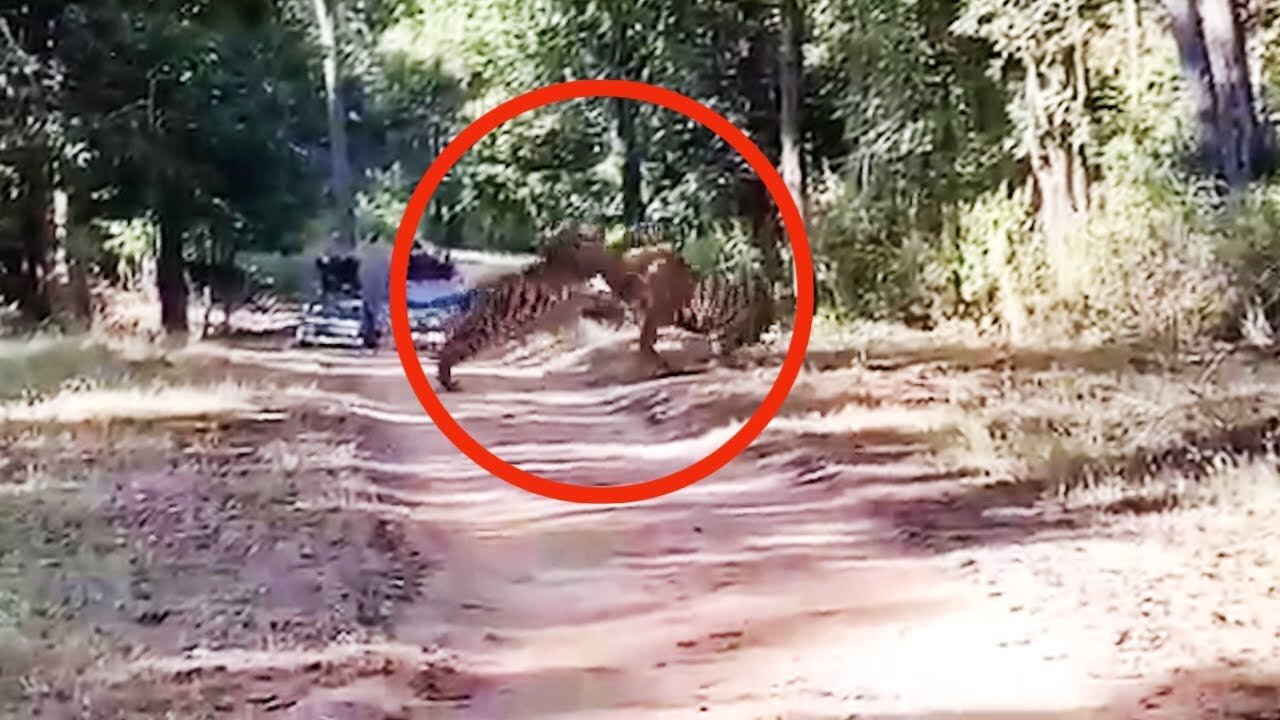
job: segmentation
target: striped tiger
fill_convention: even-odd
[[[477,286],[472,292],[470,308],[447,327],[447,337],[437,355],[437,380],[446,391],[454,391],[459,387],[452,377],[452,368],[501,343],[538,331],[560,326],[580,317],[602,301],[587,290],[587,281],[602,271],[608,261],[602,238],[593,228],[571,224],[561,229],[543,249],[540,260],[521,273],[503,276]]]
[[[639,352],[651,360],[664,372],[672,369],[655,349],[659,328],[673,325],[694,333],[710,336],[714,352],[723,358],[740,347],[757,342],[773,321],[773,302],[765,284],[721,275],[713,275],[699,281],[690,265],[672,247],[642,247],[610,260],[603,276],[616,300],[630,309],[640,327]]]
[[[764,282],[713,274],[699,281],[690,299],[675,312],[675,325],[687,331],[710,336],[714,353],[725,358],[741,347],[757,343],[775,320],[773,299]]]

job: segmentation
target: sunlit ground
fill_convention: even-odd
[[[844,351],[819,345],[780,415],[741,457],[707,480],[661,499],[619,507],[573,505],[533,496],[488,476],[431,427],[390,352],[292,351],[200,344],[172,351],[167,363],[94,350],[82,366],[39,363],[40,347],[14,346],[3,357],[44,390],[28,398],[10,392],[1,406],[6,482],[25,486],[3,522],[26,585],[0,585],[13,642],[0,667],[36,668],[6,692],[48,708],[85,698],[147,716],[144,707],[257,707],[345,718],[371,712],[457,718],[807,717],[1134,717],[1176,717],[1185,699],[1230,713],[1268,698],[1265,683],[1246,684],[1279,655],[1280,600],[1275,592],[1275,466],[1262,446],[1255,458],[1244,438],[1220,451],[1236,459],[1205,474],[1182,465],[1131,478],[1090,468],[1088,483],[1070,483],[1082,463],[1172,441],[1227,409],[1242,426],[1264,416],[1270,366],[1227,361],[1188,392],[1176,374],[1069,358],[1001,368],[979,349],[941,352],[907,335]],[[506,460],[561,481],[606,484],[640,481],[684,466],[725,440],[756,407],[772,379],[770,365],[647,381],[631,358],[630,335],[592,326],[460,367],[463,392],[441,396],[467,430]],[[1147,496],[1167,501],[1156,513],[1118,515],[1106,508]],[[1213,677],[1194,695],[1161,689],[1203,670]],[[679,363],[701,363],[698,345],[661,344]],[[1234,401],[1241,377],[1253,378],[1254,405]],[[40,618],[24,608],[65,607]],[[97,382],[64,384],[87,373]]]

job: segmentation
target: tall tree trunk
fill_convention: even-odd
[[[1232,0],[1164,0],[1200,131],[1200,160],[1207,171],[1221,178],[1232,188],[1238,188],[1259,177],[1268,165],[1268,154],[1273,145],[1270,129],[1260,119],[1252,89],[1242,20]]]
[[[779,57],[779,109],[780,171],[793,200],[801,212],[802,218],[807,219],[807,200],[805,192],[804,178],[801,100],[803,89],[803,66],[800,52],[804,29],[804,16],[799,0],[783,0],[781,10],[781,37]]]
[[[153,164],[150,170],[148,195],[157,230],[157,245],[155,249],[154,280],[161,310],[160,327],[166,334],[185,335],[188,330],[188,295],[183,254],[184,231],[179,200],[186,186],[170,177],[163,167]],[[151,142],[159,144],[171,142],[163,134],[164,88],[157,77],[151,77],[148,86],[147,112]]]
[[[1239,187],[1258,177],[1262,170],[1263,131],[1255,110],[1243,28],[1233,0],[1200,0],[1202,25],[1213,81],[1219,127],[1219,168],[1230,186]]]
[[[1208,55],[1202,36],[1200,15],[1195,0],[1165,0],[1165,5],[1170,21],[1170,27],[1179,51],[1180,62],[1200,134],[1200,145],[1201,161],[1209,170],[1216,170],[1215,154],[1218,147],[1216,105],[1214,86]]]
[[[188,289],[185,277],[183,255],[183,232],[172,188],[160,188],[157,212],[159,244],[156,268],[156,284],[161,306],[161,326],[167,333],[184,334],[188,331]]]
[[[805,29],[804,11],[800,0],[782,0],[781,11],[779,65],[779,110],[780,172],[793,201],[799,209],[802,221],[807,224],[809,216],[805,186],[801,108],[801,99],[803,95],[803,60],[801,51]],[[816,286],[816,267],[813,280]]]
[[[642,180],[642,154],[637,135],[636,124],[637,105],[627,98],[616,98],[615,103],[618,137],[623,153],[622,183],[623,221],[626,226],[633,226],[643,220]],[[616,27],[616,64],[626,78],[631,76],[633,67],[633,58],[628,35],[627,21],[625,17],[618,19]]]
[[[345,110],[339,83],[339,68],[336,21],[341,11],[340,0],[331,0],[334,4],[332,11],[328,5],[329,0],[312,0],[323,53],[323,72],[328,109],[329,151],[331,170],[331,191],[338,215],[338,225],[335,250],[351,251],[355,246],[355,234],[353,209],[351,172],[347,138]]]
[[[766,5],[751,5],[747,13],[759,12],[764,14],[747,20],[753,21],[761,28],[749,41],[748,50],[738,67],[739,89],[746,99],[747,117],[746,130],[768,159],[776,165],[780,159],[780,108],[778,85],[780,61],[779,54],[779,38],[768,22],[773,9]],[[771,282],[779,278],[781,267],[779,248],[779,216],[762,182],[752,174],[739,196],[739,214],[747,218],[751,224],[754,243],[760,252],[766,276]]]
[[[22,273],[24,277],[26,289],[23,306],[28,316],[38,320],[45,320],[50,314],[52,309],[49,302],[48,283],[50,272],[50,253],[51,227],[48,168],[48,154],[44,147],[29,148],[24,165],[25,191],[21,204],[22,220],[20,225],[22,234],[23,250]]]
[[[1077,142],[1067,142],[1063,137],[1077,134],[1052,119],[1045,95],[1044,84],[1053,80],[1045,73],[1056,73],[1063,86],[1072,88],[1073,105],[1079,105],[1087,95],[1086,80],[1072,58],[1066,58],[1067,66],[1040,67],[1033,58],[1024,57],[1024,101],[1027,112],[1025,143],[1037,206],[1036,219],[1045,247],[1049,265],[1059,271],[1058,282],[1060,289],[1070,292],[1076,289],[1065,286],[1073,276],[1069,271],[1071,260],[1070,236],[1080,216],[1089,209],[1088,175],[1082,146]]]
[[[86,276],[78,249],[71,246],[69,208],[69,195],[63,187],[55,186],[50,196],[51,201],[47,251],[50,271],[46,287],[46,293],[51,314],[66,330],[86,330],[91,309]]]
[[[622,177],[623,220],[626,225],[631,226],[643,221],[644,213],[642,194],[642,157],[637,138],[635,123],[636,106],[634,102],[624,98],[618,98],[616,102],[618,115],[618,124],[619,138],[623,146],[624,158]]]
[[[1087,167],[1087,156],[1083,133],[1073,133],[1067,160],[1070,164],[1070,193],[1074,210],[1085,211],[1091,206],[1090,183]],[[1085,40],[1081,34],[1072,47],[1071,83],[1074,89],[1073,96],[1076,117],[1087,121],[1089,114],[1088,104],[1089,86],[1086,62]]]

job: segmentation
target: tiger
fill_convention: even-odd
[[[437,379],[446,392],[459,389],[451,374],[454,366],[501,342],[584,317],[620,325],[629,314],[640,326],[639,353],[654,364],[661,375],[676,371],[655,349],[659,329],[668,325],[711,337],[713,352],[724,359],[740,347],[757,342],[774,320],[772,299],[764,284],[716,275],[699,280],[686,260],[670,247],[640,247],[618,255],[605,249],[602,230],[596,226],[571,223],[543,248],[541,259],[524,272],[498,278],[471,290],[470,309],[447,328],[447,338],[437,354]],[[598,276],[609,290],[604,296],[588,291],[587,283]]]
[[[713,275],[700,279],[682,256],[668,245],[634,248],[617,257],[606,257],[601,274],[618,302],[627,307],[640,327],[639,350],[641,355],[654,364],[660,374],[676,371],[656,350],[655,345],[660,327],[674,326],[689,332],[710,337],[713,353],[724,360],[740,347],[758,342],[775,320],[773,299],[765,283],[743,276]],[[627,237],[662,237],[662,228],[645,227],[629,229]],[[593,319],[619,322],[612,308],[606,306],[588,311]]]
[[[675,325],[689,332],[711,336],[713,353],[725,359],[741,347],[757,344],[775,321],[775,308],[772,296],[764,282],[745,278],[736,278],[723,275],[711,275],[699,281],[691,298],[675,312]]]
[[[604,270],[609,263],[602,236],[589,226],[570,224],[561,229],[542,249],[540,259],[523,272],[501,276],[470,290],[470,308],[446,327],[446,339],[437,353],[437,380],[444,390],[454,392],[460,387],[451,374],[455,366],[502,342],[560,325],[587,314],[594,307],[600,307],[602,300],[587,289],[587,282]]]

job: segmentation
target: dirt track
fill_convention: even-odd
[[[955,559],[926,560],[895,538],[922,498],[937,498],[940,485],[962,480],[926,462],[909,432],[911,415],[865,408],[868,393],[888,402],[928,401],[930,387],[856,387],[848,376],[848,392],[819,392],[803,381],[779,419],[740,459],[702,483],[657,500],[615,507],[578,506],[530,495],[489,476],[453,447],[424,415],[390,353],[375,359],[331,360],[317,377],[321,393],[349,413],[361,439],[366,492],[350,504],[399,523],[404,541],[432,564],[420,601],[398,607],[391,636],[407,645],[445,648],[453,657],[466,700],[438,718],[845,717],[853,712],[918,713],[933,711],[1066,710],[1106,699],[1092,689],[1079,647],[1069,659],[1044,659],[1043,647],[1002,646],[992,629],[1009,621],[977,591],[954,580]],[[689,464],[721,442],[757,404],[773,371],[720,371],[659,381],[627,383],[625,340],[613,338],[543,374],[541,360],[472,363],[457,374],[465,390],[444,400],[467,430],[506,460],[561,481],[585,484],[622,484],[648,479]],[[361,690],[391,701],[415,702],[403,687]],[[238,362],[257,360],[279,368],[281,357],[240,353]],[[840,387],[839,373],[824,373],[823,385]],[[616,376],[603,380],[586,369],[604,367]],[[1046,640],[1065,646],[1077,632]]]
[[[225,717],[362,718],[975,718],[1198,717],[1209,699],[1238,690],[1226,679],[1175,708],[1164,673],[1200,665],[1187,654],[1162,665],[1138,647],[1151,611],[1129,580],[1171,545],[1092,536],[1049,507],[983,490],[984,482],[931,461],[923,437],[941,423],[952,378],[912,367],[883,373],[846,369],[804,373],[779,417],[740,459],[696,486],[648,502],[610,507],[572,505],[528,494],[491,477],[452,446],[421,411],[391,351],[377,356],[203,348],[195,354],[234,374],[290,382],[305,398],[282,427],[241,428],[238,443],[264,442],[265,434],[354,438],[354,450],[318,445],[306,450],[330,478],[311,493],[305,526],[275,525],[236,536],[250,549],[226,559],[256,579],[280,623],[275,643],[239,642],[196,654],[179,650],[192,625],[187,615],[140,641],[151,649],[135,661],[111,669],[127,694],[147,669],[185,688],[194,679],[218,686]],[[604,334],[569,355],[537,347],[458,369],[463,391],[443,398],[465,429],[504,459],[558,480],[583,484],[618,484],[650,479],[693,461],[724,440],[759,402],[775,370],[721,370],[657,381],[637,382],[626,338]],[[138,518],[154,518],[158,507],[184,504],[195,493],[216,517],[226,503],[173,479],[136,479],[126,493]],[[1275,603],[1254,608],[1251,623],[1260,631],[1280,615]],[[185,563],[198,557],[176,546],[169,549]],[[1264,709],[1275,696],[1249,689]],[[169,526],[165,537],[187,537],[181,526]],[[1204,640],[1193,625],[1182,639]]]

